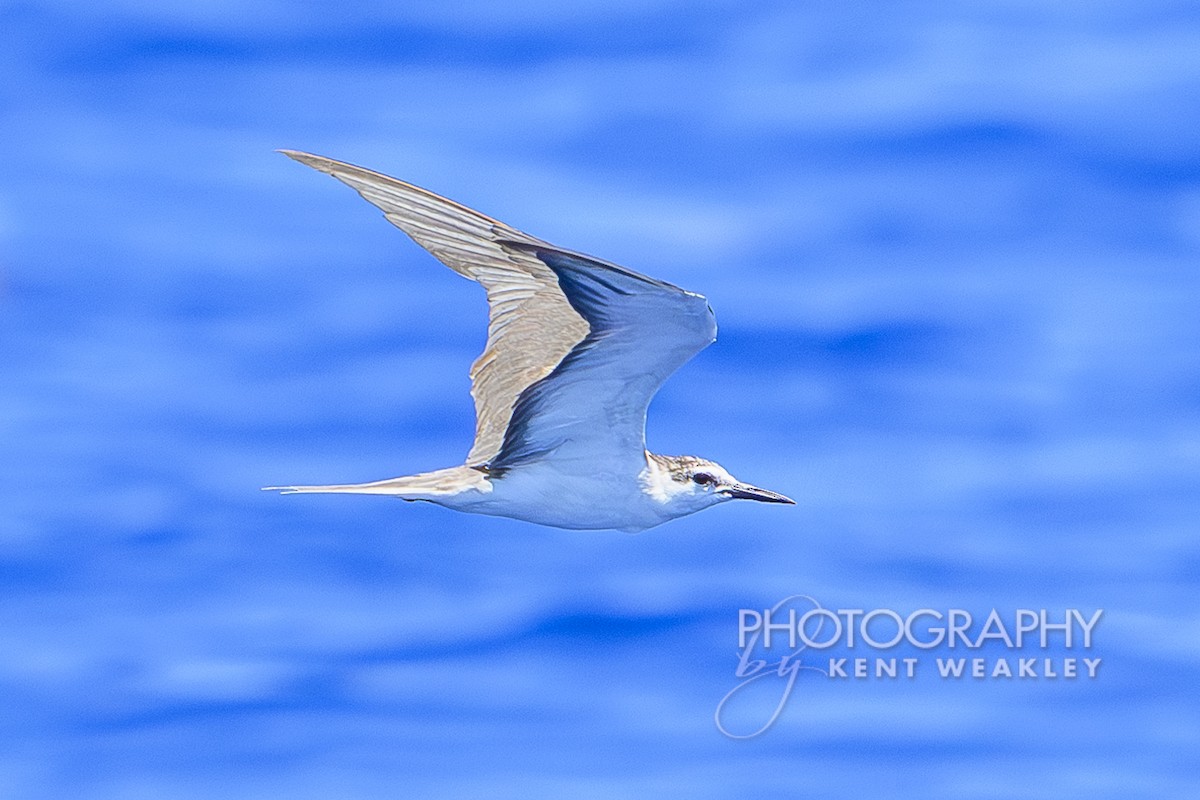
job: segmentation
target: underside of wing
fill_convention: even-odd
[[[644,427],[647,406],[665,379],[716,338],[716,323],[706,298],[606,262],[541,244],[509,242],[506,248],[532,255],[553,271],[570,305],[589,323],[589,332],[546,377],[528,387],[518,397],[503,444],[490,466],[498,473],[528,462],[552,460],[562,468],[591,469],[591,465],[608,464],[621,471],[645,466]]]
[[[487,292],[489,307],[488,339],[484,351],[472,366],[471,374],[477,421],[474,443],[465,463],[475,465],[492,461],[502,446],[516,400],[526,388],[544,379],[588,333],[589,325],[563,294],[556,273],[528,249],[551,246],[487,216],[421,188],[364,168],[310,154],[285,150],[283,154],[342,181],[384,212],[386,218],[455,272],[480,283]]]

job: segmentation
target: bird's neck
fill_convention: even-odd
[[[646,452],[646,467],[639,475],[639,481],[645,494],[651,498],[665,505],[670,504],[682,495],[689,492],[689,487],[684,483],[675,480],[668,460],[664,457]]]

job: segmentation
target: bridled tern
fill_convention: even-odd
[[[645,450],[644,429],[647,406],[664,380],[715,339],[716,322],[705,297],[601,260],[555,246],[424,189],[363,168],[306,153],[284,150],[283,154],[342,181],[384,212],[385,217],[448,267],[485,287],[490,312],[486,347],[470,371],[477,421],[474,443],[462,466],[361,484],[266,487],[286,493],[344,493],[379,494],[432,502],[455,510],[513,518],[560,528],[642,530],[732,499],[793,504],[786,496],[741,482],[716,463],[694,456],[659,456]]]

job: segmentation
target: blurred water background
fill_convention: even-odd
[[[518,2],[514,4],[5,1],[0,7],[0,796],[16,798],[641,797],[654,796],[1197,797],[1200,480],[1200,14],[1188,3],[995,0],[967,3]],[[708,295],[721,324],[721,339],[673,378],[650,408],[650,448],[713,457],[745,479],[795,496],[796,508],[733,503],[642,534],[570,533],[369,497],[279,497],[258,492],[264,484],[369,480],[459,463],[474,425],[466,370],[484,341],[483,294],[426,255],[346,188],[271,151],[304,149],[375,168],[431,188],[556,243],[604,257]],[[774,729],[743,742],[719,734],[712,713],[735,681],[737,609],[762,608],[798,592],[834,608],[1105,609],[1094,649],[1105,661],[1097,681],[803,681]]]

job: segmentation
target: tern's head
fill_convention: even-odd
[[[742,482],[737,479],[717,463],[701,458],[689,456],[666,456],[650,455],[651,468],[648,478],[649,490],[663,502],[679,510],[681,514],[691,513],[732,499],[745,499],[763,502],[794,504],[793,500],[783,495]]]

